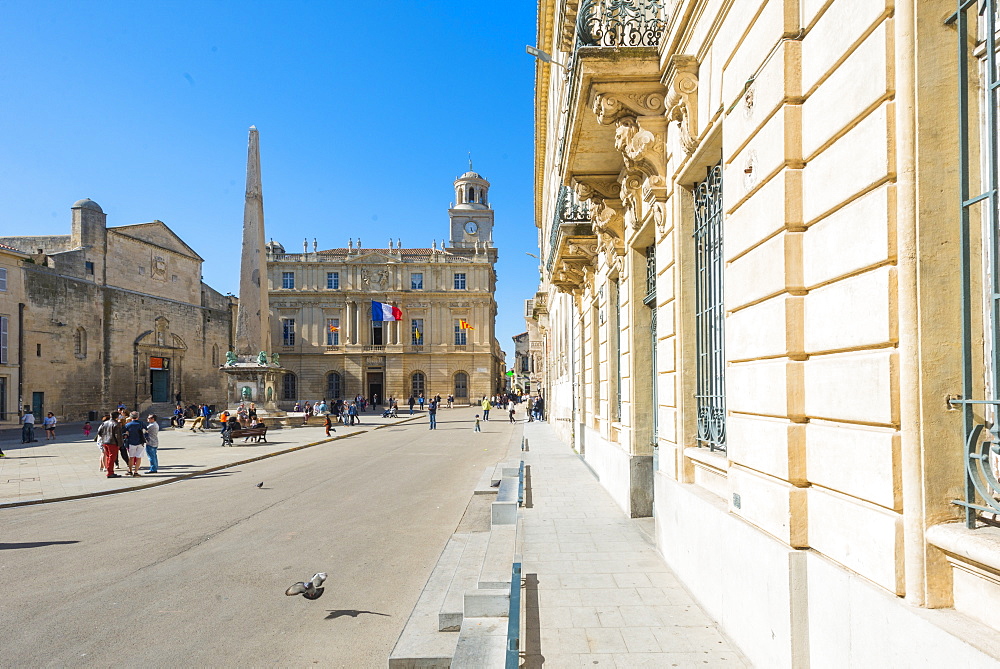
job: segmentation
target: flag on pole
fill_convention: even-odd
[[[372,321],[400,321],[402,318],[402,313],[399,308],[388,304],[372,301]]]
[[[420,331],[415,329],[413,332],[414,334],[414,338],[419,341],[420,340],[422,335],[421,335]]]
[[[460,319],[460,329],[464,330],[468,329],[469,330],[474,330],[475,328],[468,323],[465,319]]]
[[[331,333],[339,332],[339,327],[334,325],[329,325],[328,328]]]

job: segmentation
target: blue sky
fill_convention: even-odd
[[[523,299],[533,296],[537,280],[537,238],[532,216],[533,61],[523,47],[534,43],[535,5],[531,2],[172,2],[36,2],[0,0],[0,125],[0,193],[7,204],[0,211],[0,234],[68,234],[71,203],[88,196],[103,206],[110,226],[163,220],[204,258],[204,279],[220,292],[237,292],[247,133],[253,123],[260,129],[266,234],[297,252],[304,237],[318,238],[320,248],[342,246],[360,236],[365,247],[385,246],[389,237],[400,237],[405,247],[425,246],[448,236],[447,208],[453,197],[452,181],[467,168],[467,154],[471,150],[475,169],[491,181],[491,200],[496,213],[494,240],[500,255],[497,336],[512,365],[513,335],[523,331]]]

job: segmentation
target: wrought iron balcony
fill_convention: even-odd
[[[665,0],[582,0],[577,17],[577,45],[582,46],[592,46],[615,47],[658,46],[667,28],[667,21],[665,17]]]
[[[563,231],[562,226],[566,224],[576,225],[583,224],[590,226],[590,209],[588,203],[579,201],[572,189],[563,185],[560,189],[555,209],[552,225],[550,230],[549,251],[546,261],[546,271],[551,272],[559,246],[560,235]]]

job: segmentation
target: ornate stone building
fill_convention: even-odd
[[[0,243],[25,252],[27,259],[21,262],[14,284],[8,267],[8,285],[21,285],[23,293],[20,382],[22,404],[33,406],[36,416],[52,410],[60,420],[80,420],[122,402],[131,407],[165,413],[179,393],[185,402],[223,403],[226,397],[225,379],[217,370],[232,342],[232,301],[201,281],[202,258],[160,221],[107,228],[105,214],[97,203],[85,198],[73,204],[70,235],[2,237]],[[13,318],[13,306],[0,301],[0,314]],[[0,376],[4,376],[4,363],[0,361]]]
[[[544,276],[535,309],[544,336],[550,422],[590,465],[627,515],[655,517],[657,546],[680,579],[757,667],[994,666],[1000,657],[1000,541],[997,472],[1000,307],[997,133],[996,2],[941,0],[748,0],[736,3],[707,0],[539,0],[537,48],[552,58],[536,62],[536,215]]]
[[[492,240],[494,213],[488,200],[489,181],[470,170],[454,182],[456,201],[449,210],[450,239],[426,248],[403,248],[398,241],[383,248],[363,248],[361,239],[345,247],[319,251],[316,239],[311,252],[304,241],[302,254],[286,253],[282,245],[271,241],[267,246],[269,293],[273,348],[281,353],[281,365],[292,372],[285,375],[281,406],[289,407],[297,400],[351,398],[359,395],[406,399],[412,394],[453,396],[462,404],[502,389],[503,357],[495,337],[496,304],[494,298],[497,252]],[[371,301],[390,304],[402,310],[402,321],[372,322]]]

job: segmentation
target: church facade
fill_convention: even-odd
[[[73,204],[70,235],[0,237],[0,245],[19,250],[20,263],[5,267],[11,302],[0,305],[7,327],[6,363],[0,361],[0,377],[4,377],[8,422],[16,421],[20,407],[32,406],[36,417],[51,411],[62,421],[93,419],[94,414],[122,402],[141,411],[167,412],[179,394],[184,402],[222,403],[226,396],[225,380],[217,370],[232,342],[232,298],[224,296],[201,281],[202,258],[161,221],[107,228],[106,214],[97,203],[86,198]]]
[[[447,243],[432,243],[431,248],[404,248],[398,241],[383,248],[365,248],[351,240],[346,248],[319,250],[315,239],[311,253],[305,241],[302,253],[286,253],[282,245],[271,241],[267,246],[271,339],[287,373],[279,397],[281,406],[289,408],[298,400],[393,396],[403,402],[410,396],[454,395],[458,404],[466,404],[503,388],[504,360],[495,336],[496,303],[494,298],[497,252],[492,239],[494,212],[488,200],[489,181],[471,170],[454,181],[456,199],[449,211],[450,237]],[[399,308],[398,321],[372,320],[372,302]]]

